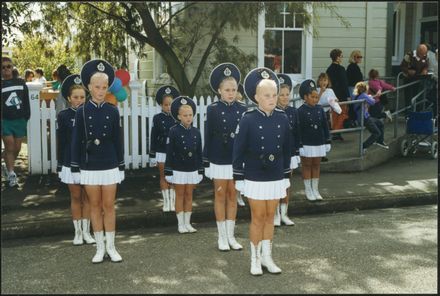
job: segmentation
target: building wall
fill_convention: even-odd
[[[387,2],[332,2],[338,8],[338,12],[350,22],[351,27],[347,28],[343,27],[337,18],[331,15],[328,10],[320,9],[317,12],[320,17],[319,22],[319,36],[313,39],[312,78],[316,79],[320,72],[325,72],[331,61],[329,54],[332,49],[337,48],[341,49],[344,55],[342,66],[347,67],[349,63],[349,58],[352,51],[359,48],[363,55],[363,62],[359,65],[364,76],[368,76],[368,71],[373,68],[377,69],[381,75],[385,75],[386,63],[387,10]]]

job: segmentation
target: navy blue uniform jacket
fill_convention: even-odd
[[[285,112],[280,110],[276,109],[268,116],[257,108],[244,114],[237,129],[233,150],[233,172],[234,180],[240,180],[245,179],[253,181],[275,181],[290,177],[290,173],[291,143],[290,126]]]
[[[162,113],[156,114],[153,118],[153,124],[151,130],[151,139],[150,150],[149,154],[150,158],[156,158],[156,152],[166,153],[166,141],[170,128],[176,124],[176,122],[170,113],[160,112]]]
[[[204,139],[203,160],[206,167],[211,162],[215,164],[224,165],[232,164],[232,152],[236,128],[243,114],[247,109],[245,105],[239,102],[235,101],[230,104],[222,100],[220,100],[209,105],[207,109],[206,121],[205,122]]]
[[[330,134],[326,116],[324,111],[321,105],[310,106],[305,103],[298,108],[299,121],[300,125],[300,140],[301,138],[300,147],[303,145],[314,146],[318,146],[326,144],[330,144]]]
[[[288,118],[291,129],[291,134],[292,156],[294,156],[299,155],[300,141],[299,119],[298,111],[295,107],[289,106],[283,109],[282,107],[278,106],[277,105],[277,109],[284,111]]]
[[[123,147],[121,139],[120,122],[119,110],[114,106],[105,102],[98,104],[90,100],[78,108],[73,129],[71,152],[71,171],[76,173],[79,169],[90,170],[106,170],[118,167],[122,171],[125,166],[123,155]],[[85,133],[87,129],[87,136]]]
[[[59,112],[57,118],[57,152],[58,170],[60,170],[61,166],[70,167],[71,163],[71,143],[73,128],[73,124],[75,120],[76,112],[77,110],[71,107]]]
[[[167,142],[167,148],[165,166],[165,175],[172,175],[173,170],[185,172],[190,172],[197,171],[202,175],[204,171],[202,160],[202,152],[201,135],[199,129],[193,127],[185,128],[181,123],[175,125],[170,129]]]

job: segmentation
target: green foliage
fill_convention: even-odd
[[[41,67],[47,80],[52,80],[51,74],[53,70],[57,68],[59,65],[64,64],[69,67],[73,73],[79,73],[79,69],[75,69],[75,60],[74,55],[67,51],[63,43],[59,41],[53,42],[37,33],[33,36],[25,35],[23,41],[18,43],[16,48],[14,49],[13,54],[14,62],[18,69],[21,76],[23,77],[25,69],[30,69],[34,70],[38,67]]]

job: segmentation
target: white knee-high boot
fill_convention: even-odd
[[[281,214],[281,221],[286,225],[294,225],[294,223],[288,216],[288,203],[282,203],[280,204]]]
[[[166,189],[161,191],[163,198],[163,212],[169,212],[170,210],[170,202],[169,191]]]
[[[275,210],[274,221],[274,226],[280,226],[281,224],[280,206],[280,204],[279,202]]]
[[[190,220],[192,212],[184,212],[184,221],[185,226],[188,231],[188,232],[192,233],[198,231],[194,228],[193,228],[190,222]]]
[[[175,211],[175,202],[176,198],[175,194],[175,190],[171,188],[170,190],[169,188],[169,206],[170,204],[169,209],[171,211]]]
[[[237,242],[234,236],[235,222],[234,220],[226,220],[226,224],[227,238],[229,246],[234,250],[242,250],[243,247]]]
[[[186,229],[184,213],[182,210],[182,212],[176,213],[177,218],[178,222],[178,232],[181,233],[187,233],[188,231],[187,227]]]
[[[312,189],[313,193],[316,199],[317,200],[321,200],[323,199],[318,190],[319,178],[313,178],[311,179]]]
[[[90,232],[90,220],[88,219],[82,219],[82,232],[84,241],[88,244],[92,244],[96,242],[95,241],[91,235]]]
[[[253,275],[261,275],[263,274],[261,262],[261,252],[262,242],[260,241],[256,246],[251,242],[250,241],[251,253],[251,264],[250,273]]]
[[[112,262],[120,262],[122,261],[122,257],[120,255],[117,251],[114,244],[115,237],[115,233],[114,231],[112,232],[105,232],[106,240],[106,249],[107,253],[110,257]]]
[[[74,227],[75,233],[75,235],[73,241],[73,245],[82,245],[83,243],[83,239],[81,225],[81,220],[73,220]]]
[[[218,233],[218,249],[221,251],[229,251],[230,249],[228,242],[227,235],[226,225],[226,221],[217,221]]]
[[[105,254],[104,237],[104,232],[102,231],[98,231],[100,232],[94,232],[94,236],[96,241],[96,253],[92,260],[92,263],[99,263],[103,262],[103,259]]]
[[[271,273],[272,273],[276,274],[281,273],[281,269],[277,266],[275,264],[273,261],[272,256],[272,242],[269,240],[262,240],[262,246],[261,265],[264,267]]]
[[[305,190],[306,198],[310,201],[315,201],[316,199],[314,194],[312,190],[311,179],[304,179],[303,181],[305,186]]]

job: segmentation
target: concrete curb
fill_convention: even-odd
[[[309,202],[305,200],[294,201],[295,205],[289,206],[289,212],[290,216],[324,213],[371,209],[420,205],[435,204],[438,202],[437,192],[416,192],[393,195],[365,196],[354,196],[328,199],[318,202]],[[72,222],[70,217],[65,217],[20,223],[2,223],[2,240],[33,237],[38,236],[47,236],[73,233],[73,229]],[[167,226],[172,226],[177,224],[177,220],[174,212],[164,213],[158,209],[151,211],[142,211],[123,213],[117,214],[117,230],[123,230]],[[199,223],[211,221],[214,225],[215,217],[212,206],[206,207],[207,206],[196,209],[192,216],[192,222]],[[247,203],[246,207],[239,208],[237,215],[237,220],[250,220],[250,211]]]

